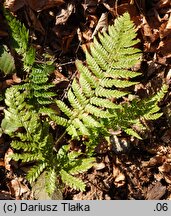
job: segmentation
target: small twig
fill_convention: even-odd
[[[67,96],[67,93],[72,84],[72,82],[75,76],[76,76],[77,70],[70,78],[70,79],[69,83],[67,87],[64,91],[64,92],[61,97],[62,102]]]

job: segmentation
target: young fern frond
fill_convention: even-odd
[[[49,76],[54,70],[54,66],[46,64],[35,64],[35,57],[36,49],[31,46],[29,46],[29,32],[23,24],[14,17],[8,12],[5,9],[4,13],[10,27],[12,39],[13,39],[13,47],[18,54],[22,57],[23,65],[24,70],[28,72],[29,74],[29,81],[30,85],[27,85],[27,90],[30,91],[30,96],[34,99],[36,99],[39,104],[44,105],[52,103],[52,98],[56,95],[52,90],[55,84],[49,83]]]
[[[15,50],[18,54],[22,56],[24,70],[27,71],[29,71],[33,64],[35,60],[35,49],[34,49],[31,47],[29,47],[29,32],[23,24],[13,16],[6,10],[4,8],[4,13],[10,27],[12,39],[13,46]]]
[[[4,9],[4,12],[6,20],[7,20],[11,30],[11,34],[13,41],[13,45],[17,53],[23,56],[25,55],[28,50],[29,38],[29,32],[23,24],[13,16],[8,11]]]

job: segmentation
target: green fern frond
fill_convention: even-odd
[[[94,58],[87,52],[86,53],[86,59],[89,69],[94,72],[95,76],[100,79],[104,78],[105,77],[105,73],[104,75],[103,71],[98,64]]]
[[[47,165],[47,163],[45,162],[39,162],[38,164],[33,166],[29,171],[27,175],[27,178],[30,183],[34,182],[40,175],[46,167]]]
[[[83,65],[81,61],[77,60],[76,59],[76,63],[75,63],[77,68],[79,72],[83,74],[84,78],[89,84],[92,88],[96,88],[98,84],[98,80],[95,75],[94,77],[91,72],[87,67]]]
[[[63,169],[60,171],[60,175],[63,182],[67,185],[74,189],[80,190],[81,191],[85,191],[85,186],[86,186],[84,182],[81,180],[69,174],[64,170]]]
[[[6,46],[2,46],[1,48],[0,46],[0,70],[6,75],[11,73],[14,72],[15,68],[15,64],[13,56],[12,56]]]
[[[84,93],[84,94],[86,97],[88,99],[93,96],[94,93],[92,89],[90,84],[87,82],[85,77],[84,74],[80,74],[80,77],[79,82],[81,86],[81,88]]]
[[[18,20],[13,16],[6,10],[4,10],[5,17],[8,22],[9,25],[11,30],[11,34],[14,41],[14,46],[17,53],[24,56],[28,49],[29,32],[28,31],[24,25]]]
[[[50,115],[48,114],[51,119],[59,125],[66,127],[68,123],[68,120],[62,117],[55,115]]]
[[[164,97],[168,91],[168,85],[164,84],[161,88],[159,92],[157,92],[157,94],[151,98],[151,101],[156,101],[156,103],[160,102]]]
[[[124,88],[129,87],[133,85],[135,85],[139,82],[134,82],[126,80],[120,80],[114,79],[104,78],[106,79],[102,79],[100,83],[101,86],[104,87],[111,87],[115,86],[117,88]]]
[[[142,139],[138,133],[134,130],[131,128],[127,128],[123,130],[129,135],[137,138],[141,140]]]
[[[90,103],[97,106],[107,108],[115,109],[119,109],[121,107],[119,105],[115,104],[111,101],[103,98],[93,97],[90,99]]]
[[[35,50],[28,45],[28,32],[24,26],[14,18],[13,21],[10,14],[6,14],[16,44],[15,49],[22,56],[24,68],[28,71],[28,75],[23,85],[14,86],[7,89],[5,95],[5,102],[7,107],[4,111],[4,118],[1,124],[2,131],[13,138],[11,145],[13,148],[20,151],[11,155],[14,160],[21,160],[24,162],[33,162],[37,164],[28,171],[27,177],[30,182],[35,181],[43,171],[46,172],[46,189],[50,194],[54,192],[56,187],[56,177],[61,178],[62,182],[73,188],[83,191],[85,190],[85,183],[73,175],[85,172],[93,166],[94,160],[91,156],[95,154],[94,149],[100,141],[101,137],[110,142],[110,130],[121,130],[131,136],[141,139],[137,126],[141,129],[146,129],[141,120],[153,120],[161,117],[160,109],[158,102],[162,100],[167,91],[167,86],[164,85],[159,93],[147,99],[141,100],[138,98],[129,101],[129,87],[138,84],[131,78],[135,78],[141,74],[130,70],[141,59],[141,55],[139,49],[132,47],[137,44],[135,28],[128,13],[127,13],[115,20],[114,25],[110,26],[107,32],[99,33],[98,38],[94,38],[94,42],[90,46],[90,52],[86,51],[86,62],[76,61],[78,76],[73,81],[67,95],[68,97],[66,102],[59,100],[54,100],[55,94],[52,89],[54,84],[49,83],[49,76],[54,70],[54,66],[46,64],[41,65],[35,64]],[[71,140],[76,139],[81,140],[86,147],[86,153],[76,152],[72,151],[69,145],[61,145],[61,142],[67,132],[71,136]],[[52,119],[57,125],[61,125],[65,131],[62,131],[61,135],[54,141],[49,122]],[[59,110],[56,111],[44,105],[55,102]],[[88,136],[88,141],[81,139]],[[91,158],[82,157],[87,155]],[[124,100],[127,96],[128,100]]]
[[[90,104],[87,104],[85,108],[85,110],[86,112],[91,114],[97,117],[105,118],[109,118],[113,116],[107,111],[100,110],[99,108]]]
[[[56,186],[57,174],[55,170],[56,169],[51,169],[46,172],[45,181],[46,190],[50,195],[53,194],[54,190],[55,192]]]
[[[84,123],[86,126],[91,128],[92,126],[97,127],[101,127],[101,123],[100,125],[99,121],[95,120],[94,118],[89,115],[87,114],[89,113],[82,113],[84,114],[80,114],[79,117]]]
[[[82,153],[80,152],[74,151],[72,151],[68,153],[68,157],[69,161],[73,161],[78,158],[78,157],[82,155]]]
[[[70,88],[67,95],[68,97],[68,99],[72,107],[77,110],[81,110],[82,108],[81,104],[79,102],[76,98],[71,89]]]
[[[89,131],[83,123],[79,118],[75,118],[72,122],[73,126],[81,132],[81,136],[83,133],[85,135],[89,135]]]
[[[4,11],[5,17],[8,22],[11,32],[11,36],[14,48],[17,53],[22,56],[23,63],[24,69],[25,71],[29,71],[31,68],[35,60],[35,49],[31,47],[29,47],[29,32],[23,24],[13,16],[8,11],[4,9]]]
[[[94,38],[93,42],[90,46],[90,52],[86,51],[86,65],[77,59],[76,66],[79,73],[79,78],[77,81],[75,78],[68,92],[68,99],[69,105],[67,105],[63,102],[59,101],[56,102],[59,108],[68,118],[68,122],[66,125],[66,131],[74,138],[84,135],[90,135],[94,129],[95,124],[97,128],[104,128],[101,118],[114,119],[113,113],[111,113],[111,109],[116,110],[121,110],[122,107],[116,103],[112,102],[112,99],[116,100],[129,94],[125,89],[138,83],[131,81],[131,78],[141,75],[140,73],[132,72],[131,68],[140,60],[141,54],[139,49],[132,47],[139,41],[134,38],[136,38],[136,34],[134,26],[130,18],[128,13],[127,13],[117,20],[113,26],[109,27],[108,33],[99,34],[99,39]],[[56,124],[59,124],[56,119]]]
[[[76,79],[74,79],[72,85],[72,87],[74,94],[78,101],[80,105],[84,105],[83,106],[88,103],[88,101],[85,95],[84,95],[80,86],[77,82]]]
[[[67,133],[72,136],[73,139],[79,139],[79,135],[80,135],[77,130],[77,128],[75,128],[72,124],[68,124],[70,125],[66,128]]]
[[[54,67],[51,65],[46,64],[42,65],[35,64],[35,56],[36,50],[31,46],[29,46],[29,33],[25,26],[8,12],[6,10],[4,13],[10,27],[11,31],[12,38],[14,42],[14,48],[19,55],[21,55],[23,62],[23,66],[25,71],[30,72],[29,77],[30,86],[27,86],[27,90],[31,91],[30,96],[36,98],[38,103],[42,105],[44,105],[52,103],[52,98],[57,95],[52,91],[52,87],[54,87],[54,85],[48,83],[49,79],[49,75],[54,71]]]
[[[85,172],[92,167],[93,163],[95,162],[95,158],[87,158],[85,159],[78,159],[74,166],[69,170],[69,174],[74,175]]]
[[[134,72],[129,70],[124,69],[112,68],[108,68],[108,70],[106,72],[106,77],[112,77],[116,79],[116,78],[120,79],[118,78],[123,78],[121,79],[125,78],[125,79],[129,78],[133,78],[141,75],[142,74],[138,72]]]

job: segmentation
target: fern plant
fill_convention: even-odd
[[[27,103],[27,91],[21,91],[17,85],[6,90],[5,96],[6,96],[5,102],[8,107],[8,109],[4,111],[5,113],[5,117],[2,121],[1,126],[3,132],[9,135],[13,138],[11,144],[13,148],[19,151],[19,152],[12,155],[12,158],[17,161],[21,159],[24,162],[36,162],[36,164],[30,169],[28,173],[27,178],[31,183],[36,180],[43,171],[47,172],[46,173],[46,181],[47,193],[48,191],[51,195],[56,188],[57,176],[62,178],[63,183],[67,184],[73,188],[78,189],[83,191],[85,188],[85,184],[79,179],[73,176],[74,175],[88,170],[92,165],[94,158],[78,158],[82,153],[71,151],[73,152],[69,152],[69,146],[65,145],[56,153],[53,149],[54,141],[52,136],[49,130],[49,125],[47,121],[41,121],[38,112],[36,112],[33,106]]]
[[[114,25],[110,26],[107,33],[98,35],[90,46],[90,50],[85,52],[86,58],[86,62],[76,61],[78,76],[73,81],[67,95],[67,101],[57,100],[54,99],[55,95],[52,89],[53,85],[48,83],[48,77],[53,69],[53,65],[41,65],[35,63],[35,50],[28,45],[28,32],[24,26],[9,14],[5,14],[11,29],[12,36],[15,41],[15,50],[23,58],[23,67],[27,75],[23,85],[14,86],[6,90],[5,97],[5,102],[7,107],[4,111],[5,116],[1,124],[2,131],[12,137],[11,146],[18,151],[12,157],[16,160],[20,159],[25,162],[35,162],[35,164],[28,173],[27,177],[32,182],[36,180],[42,172],[46,172],[46,188],[49,193],[53,193],[56,182],[60,179],[65,183],[72,187],[83,191],[86,185],[79,179],[74,176],[89,169],[95,160],[91,155],[95,155],[95,148],[102,136],[110,143],[111,131],[122,130],[129,135],[142,139],[137,130],[137,126],[141,130],[146,128],[142,123],[143,119],[150,120],[154,120],[160,117],[158,102],[162,99],[167,91],[167,85],[163,86],[159,93],[144,100],[136,99],[129,101],[129,87],[133,86],[137,84],[134,80],[141,74],[131,70],[135,63],[141,60],[141,51],[133,46],[138,43],[134,26],[128,13],[116,19]],[[84,142],[87,147],[86,153],[76,152],[70,150],[68,143],[61,143],[62,139],[66,133],[70,135],[70,139],[89,138]],[[58,136],[56,141],[53,137],[52,128],[50,128],[49,119],[64,128],[63,133]],[[61,115],[44,105],[55,102],[62,114]],[[127,97],[127,102],[123,99]]]
[[[28,32],[24,25],[23,25],[6,11],[5,10],[5,15],[11,30],[11,34],[13,41],[13,46],[15,50],[22,58],[24,71],[26,71],[26,78],[22,84],[7,89],[5,95],[5,102],[8,108],[4,110],[5,116],[1,124],[1,133],[5,133],[12,137],[11,146],[19,152],[11,156],[15,160],[21,160],[24,162],[32,162],[36,163],[28,173],[27,178],[31,183],[37,179],[42,172],[46,172],[46,185],[47,191],[50,195],[55,191],[56,183],[59,179],[70,186],[76,189],[83,190],[85,189],[85,184],[73,175],[81,173],[89,169],[93,164],[94,158],[76,158],[83,154],[79,153],[69,152],[69,147],[66,146],[61,148],[58,152],[54,151],[54,141],[51,133],[50,132],[50,126],[47,120],[48,119],[42,120],[41,116],[40,107],[42,107],[53,102],[53,98],[56,94],[51,89],[55,86],[49,82],[49,74],[54,71],[54,66],[51,64],[35,64],[35,49],[29,46],[28,36]],[[0,66],[1,70],[7,70],[4,64],[4,55],[2,64]],[[65,152],[65,158],[62,149],[66,149]],[[9,63],[12,58],[8,58]]]

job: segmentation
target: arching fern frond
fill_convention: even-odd
[[[132,46],[137,43],[135,29],[128,13],[117,19],[115,25],[111,26],[108,33],[104,33],[103,35],[99,34],[99,40],[94,37],[94,41],[90,46],[90,52],[86,51],[86,65],[77,59],[76,66],[79,73],[79,79],[74,79],[71,88],[68,92],[68,96],[69,106],[60,101],[55,101],[60,109],[67,117],[61,117],[60,121],[58,117],[55,122],[60,125],[64,125],[64,118],[65,118],[67,123],[66,125],[68,133],[74,137],[82,135],[89,135],[93,129],[95,125],[99,127],[103,128],[103,124],[99,123],[101,118],[111,118],[113,114],[110,113],[108,109],[120,109],[121,107],[117,103],[113,103],[112,100],[116,100],[128,94],[127,88],[137,83],[130,80],[129,78],[135,77],[140,74],[130,70],[140,59],[140,51]]]
[[[107,32],[98,35],[90,45],[90,51],[86,50],[85,52],[86,58],[86,63],[76,60],[76,66],[79,74],[79,78],[75,78],[68,92],[68,99],[67,106],[63,101],[57,100],[56,103],[60,110],[64,113],[64,117],[55,117],[51,115],[51,119],[55,121],[56,123],[65,127],[67,132],[74,138],[86,135],[90,136],[94,131],[100,128],[106,135],[112,127],[115,130],[121,129],[127,133],[140,139],[141,138],[134,129],[134,126],[138,125],[141,129],[145,129],[141,123],[141,119],[145,118],[145,119],[150,120],[159,118],[161,114],[157,112],[160,110],[156,102],[156,97],[158,97],[158,101],[160,101],[167,90],[162,89],[160,93],[161,97],[157,96],[151,96],[153,99],[140,100],[119,104],[119,98],[123,103],[123,97],[129,96],[129,87],[137,84],[137,81],[131,81],[141,74],[130,69],[141,59],[141,51],[133,46],[140,42],[136,38],[136,33],[134,25],[130,18],[129,14],[125,13],[124,15],[116,19],[114,25],[110,26]]]
[[[27,83],[29,79],[29,81],[30,85],[27,85],[27,90],[30,91],[30,95],[32,99],[36,99],[38,103],[39,104],[44,105],[52,103],[52,98],[56,95],[53,91],[54,84],[50,83],[49,80],[49,76],[54,70],[54,66],[52,65],[46,64],[46,62],[43,64],[36,64],[35,61],[35,55],[36,51],[33,47],[29,45],[29,32],[24,25],[9,13],[8,11],[4,10],[4,13],[9,25],[13,42],[13,47],[18,54],[22,57],[23,65],[23,69],[29,73],[29,77],[26,81]],[[35,100],[34,103],[32,104],[35,104]]]

